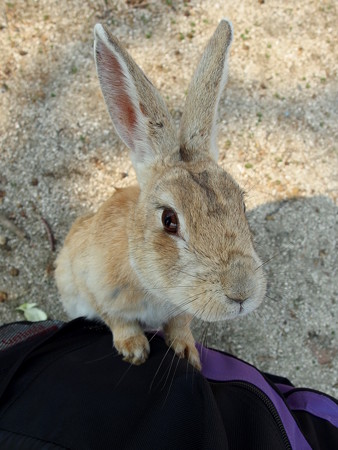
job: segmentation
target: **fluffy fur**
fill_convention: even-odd
[[[159,93],[116,39],[101,25],[96,25],[94,51],[98,75],[106,104],[117,132],[129,148],[140,186],[117,190],[111,198],[103,204],[96,214],[78,219],[71,228],[56,262],[56,280],[65,310],[72,318],[82,315],[101,318],[112,329],[115,346],[127,361],[136,364],[144,362],[149,354],[149,344],[143,332],[145,327],[162,327],[168,343],[179,356],[187,358],[196,368],[201,368],[190,326],[192,316],[208,321],[220,321],[246,314],[259,306],[265,294],[266,284],[259,259],[253,247],[252,238],[245,214],[242,191],[232,177],[217,165],[216,130],[216,113],[219,99],[226,81],[228,53],[232,38],[232,27],[228,21],[222,20],[209,42],[193,77],[188,93],[179,134],[175,129],[174,123]],[[174,209],[180,222],[177,235],[169,234],[165,231],[161,219],[164,208]]]

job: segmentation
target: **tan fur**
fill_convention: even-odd
[[[216,164],[213,145],[216,112],[220,94],[225,82],[227,57],[232,35],[231,26],[223,20],[205,50],[190,87],[180,130],[180,138],[176,135],[173,122],[163,101],[153,86],[117,40],[100,25],[95,28],[95,55],[100,82],[106,103],[117,131],[131,150],[131,157],[141,186],[117,190],[101,207],[96,214],[77,219],[70,231],[56,262],[56,280],[65,309],[72,318],[81,315],[101,318],[112,330],[116,349],[130,363],[139,364],[145,361],[149,352],[149,344],[144,334],[144,327],[163,328],[167,342],[179,357],[185,357],[197,368],[201,368],[190,326],[193,316],[208,321],[217,321],[233,318],[251,311],[259,305],[265,294],[266,284],[259,259],[254,250],[250,230],[245,216],[242,191],[234,180]],[[167,234],[160,219],[165,208],[172,208],[178,216],[179,230],[177,235]]]

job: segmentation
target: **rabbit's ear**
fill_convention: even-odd
[[[229,49],[232,41],[233,31],[231,23],[224,18],[219,24],[214,34],[207,45],[190,84],[180,126],[180,152],[183,160],[188,161],[199,158],[204,154],[210,154],[216,162],[218,158],[218,152],[216,138],[216,127],[217,109],[221,94],[227,81],[227,64]]]
[[[97,24],[94,29],[95,40],[94,45],[94,53],[98,76],[105,101],[109,112],[117,132],[121,138],[131,151],[131,158],[141,187],[150,175],[149,167],[159,160],[164,159],[179,159],[179,145],[174,122],[163,100],[156,89],[148,79],[115,37],[111,35],[101,24]]]

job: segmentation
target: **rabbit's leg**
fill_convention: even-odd
[[[195,341],[190,328],[191,316],[187,314],[183,314],[170,319],[165,325],[164,328],[165,337],[167,345],[174,350],[177,355],[181,358],[186,358],[196,369],[201,370],[201,365],[199,355],[195,345]]]
[[[144,363],[148,357],[150,349],[149,342],[137,321],[133,321],[127,322],[120,319],[105,319],[105,321],[111,329],[113,333],[114,348],[122,355],[124,360],[133,364],[138,365]]]

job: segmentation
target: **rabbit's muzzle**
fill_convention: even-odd
[[[220,281],[225,293],[229,299],[240,302],[244,301],[252,295],[255,291],[255,274],[251,264],[249,264],[245,261],[237,261],[230,264],[226,271],[222,272],[220,276]]]
[[[265,293],[266,284],[262,270],[256,267],[257,265],[255,261],[252,257],[242,257],[235,260],[231,261],[226,270],[223,271],[220,275],[220,283],[227,300],[232,301],[239,304],[239,312],[244,313],[249,312],[247,306],[250,305],[250,310],[254,309],[260,304]]]

